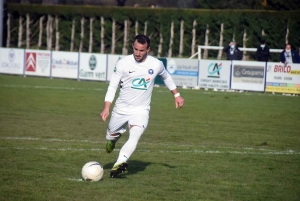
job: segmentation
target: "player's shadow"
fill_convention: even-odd
[[[136,173],[142,172],[146,170],[147,166],[152,165],[158,165],[170,168],[176,168],[176,166],[172,166],[167,164],[157,163],[148,162],[142,161],[133,160],[129,160],[128,163],[128,169],[123,173],[116,176],[115,178],[126,178],[126,176],[131,175],[138,174]],[[110,172],[111,167],[115,164],[113,163],[107,163],[109,164],[106,164],[102,167],[106,170],[109,170]]]

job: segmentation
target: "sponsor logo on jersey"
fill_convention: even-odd
[[[154,72],[153,69],[149,69],[148,72],[151,76]]]
[[[148,85],[150,82],[150,78],[144,79],[146,78],[136,78],[132,80],[132,83],[131,88],[141,90],[146,90],[148,89]]]

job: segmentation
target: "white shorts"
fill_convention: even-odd
[[[135,125],[140,127],[145,130],[148,124],[149,116],[149,110],[142,110],[137,113],[131,114],[120,114],[113,111],[109,122],[107,131],[107,135],[119,133],[121,134],[125,132],[126,132],[126,126]]]

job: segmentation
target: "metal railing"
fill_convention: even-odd
[[[223,50],[224,47],[216,46],[198,46],[198,52],[197,52],[190,57],[189,59],[191,59],[198,55],[198,60],[201,60],[201,49],[205,49],[218,50]],[[257,50],[257,48],[238,48],[242,51],[251,52],[256,52]],[[282,49],[270,49],[270,53],[280,53],[284,50]]]

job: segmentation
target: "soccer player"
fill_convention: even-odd
[[[118,159],[110,171],[110,177],[114,177],[126,170],[128,166],[127,161],[134,151],[141,136],[147,127],[150,109],[150,105],[153,88],[156,76],[160,76],[169,90],[171,91],[175,99],[175,108],[181,108],[184,104],[184,100],[181,96],[174,82],[161,61],[147,54],[150,50],[150,39],[144,35],[137,35],[134,39],[132,46],[133,50],[133,54],[127,56],[118,61],[111,77],[108,89],[105,98],[104,107],[100,115],[103,121],[106,121],[109,115],[109,110],[117,89],[120,83],[120,90],[119,95],[114,106],[107,130],[106,135],[107,142],[106,145],[106,152],[111,153],[115,147],[117,141],[126,130],[126,126],[128,123],[129,133],[129,137],[127,141],[120,150]]]

